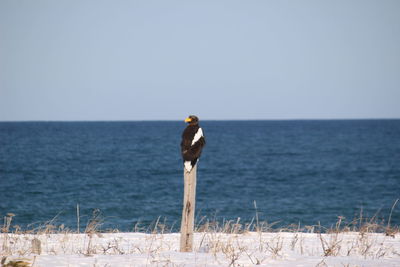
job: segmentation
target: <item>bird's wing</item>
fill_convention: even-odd
[[[194,145],[201,137],[203,137],[202,127],[201,129],[200,127],[194,136],[193,141],[192,139],[192,144],[190,145]]]

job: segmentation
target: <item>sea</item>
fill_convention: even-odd
[[[200,121],[207,141],[197,167],[196,223],[238,221],[242,223],[262,222],[278,227],[287,227],[291,225],[332,227],[340,219],[349,223],[354,219],[372,220],[391,225],[400,225],[400,203],[395,203],[400,197],[400,120],[308,120]],[[180,153],[181,134],[186,126],[183,121],[116,121],[90,122],[0,122],[0,218],[12,216],[12,228],[33,229],[49,224],[74,230],[78,228],[82,231],[95,216],[103,229],[126,231],[150,228],[157,223],[168,226],[171,231],[178,231],[182,212],[183,188],[183,165]]]

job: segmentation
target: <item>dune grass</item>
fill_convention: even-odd
[[[260,265],[270,260],[279,260],[290,254],[321,257],[320,266],[324,266],[326,257],[360,257],[365,259],[400,258],[400,247],[391,241],[399,238],[400,232],[399,226],[391,223],[392,212],[398,201],[397,199],[392,208],[388,221],[378,220],[376,216],[365,218],[360,211],[360,217],[347,221],[344,217],[339,216],[336,223],[328,228],[319,224],[307,226],[293,225],[277,228],[275,223],[269,223],[265,221],[259,221],[258,214],[249,222],[242,222],[240,218],[220,222],[204,217],[198,219],[195,228],[194,253],[206,253],[212,256],[213,260],[223,266],[242,266],[246,264]],[[133,229],[133,233],[120,233],[118,229],[100,230],[104,220],[99,210],[95,210],[86,225],[82,233],[67,228],[62,224],[57,226],[55,218],[31,229],[24,229],[12,225],[14,214],[10,213],[5,216],[0,236],[1,248],[1,267],[18,267],[35,266],[36,255],[66,255],[72,254],[85,256],[98,255],[125,255],[138,254],[146,257],[145,261],[150,264],[159,263],[166,266],[175,266],[174,259],[165,252],[178,251],[179,243],[179,234],[173,232],[174,226],[168,226],[165,220],[159,217],[150,226],[141,226],[138,222]],[[28,261],[22,257],[33,257]]]

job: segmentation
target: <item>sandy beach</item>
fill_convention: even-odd
[[[75,266],[222,266],[251,266],[255,265],[264,266],[400,266],[400,233],[390,237],[382,233],[341,232],[325,234],[294,232],[278,232],[274,233],[252,232],[237,234],[232,234],[209,232],[195,233],[194,240],[194,251],[190,253],[179,253],[179,233],[157,234],[133,233],[103,233],[81,234],[68,233],[50,234],[0,234],[1,254],[4,261],[2,266],[34,266],[38,267]],[[27,265],[7,265],[18,261]]]

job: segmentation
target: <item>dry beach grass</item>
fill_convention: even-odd
[[[251,222],[242,224],[240,219],[220,223],[204,218],[200,219],[195,232],[193,253],[179,253],[179,234],[171,232],[158,218],[151,229],[141,229],[139,225],[135,226],[136,232],[128,233],[121,233],[116,230],[105,232],[99,231],[102,220],[98,212],[94,212],[92,217],[87,223],[83,234],[66,229],[63,225],[55,226],[52,221],[30,230],[23,231],[18,227],[12,227],[13,214],[6,215],[0,238],[2,267],[51,266],[251,266],[255,265],[266,266],[341,266],[400,266],[400,238],[399,227],[390,225],[390,218],[386,224],[374,218],[366,219],[361,216],[347,223],[343,217],[339,217],[335,225],[327,229],[319,225],[307,226],[294,225],[284,228],[274,228],[272,224],[259,221],[257,214]]]

